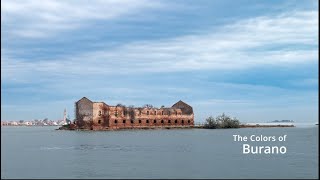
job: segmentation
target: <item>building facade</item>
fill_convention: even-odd
[[[76,119],[74,123],[78,129],[84,129],[98,130],[111,129],[123,129],[142,128],[171,127],[194,127],[194,116],[193,109],[191,106],[180,100],[171,107],[170,108],[164,107],[159,108],[155,108],[151,106],[141,107],[128,107],[121,105],[111,106],[103,102],[94,102],[85,97],[84,97],[75,103],[75,115]]]

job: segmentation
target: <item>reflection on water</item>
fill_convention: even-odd
[[[45,151],[65,150],[69,150],[74,151],[74,150],[79,151],[85,151],[89,150],[93,152],[95,150],[103,150],[105,149],[109,151],[122,151],[126,152],[130,151],[135,152],[141,151],[139,152],[144,152],[153,151],[151,152],[160,151],[158,152],[171,151],[172,149],[172,147],[160,146],[155,146],[151,147],[147,146],[143,146],[131,145],[127,146],[113,145],[95,145],[85,144],[81,144],[77,146],[53,147],[40,147],[40,150]],[[173,147],[175,148],[174,151],[179,152],[185,152],[190,151],[190,148],[186,145],[181,145]]]
[[[92,132],[68,131],[56,131],[54,127],[2,127],[1,132],[1,178],[8,178],[317,178],[318,156],[318,131],[317,126],[298,128],[253,128],[217,130],[194,129],[168,130],[139,130]],[[283,155],[279,154],[269,155],[242,155],[242,148],[243,142],[233,142],[233,134],[244,136],[257,135],[274,136],[287,135],[287,142],[249,142],[250,145],[278,145],[287,147],[287,153]]]

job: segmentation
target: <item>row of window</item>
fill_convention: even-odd
[[[161,111],[161,115],[164,115],[164,111]],[[154,111],[154,115],[157,115],[157,113],[158,112]],[[168,115],[171,115],[171,113],[172,112],[168,111]],[[147,111],[147,115],[150,115],[149,112],[150,111]],[[178,112],[175,112],[175,115],[178,115]],[[141,111],[139,113],[141,116]],[[181,114],[180,112],[179,114]]]
[[[175,120],[174,122],[175,124],[178,123],[178,120]],[[117,124],[118,122],[118,120],[115,120],[114,123]],[[157,123],[157,120],[153,120],[153,123]],[[148,120],[146,120],[146,123],[150,123],[150,121]],[[139,123],[142,123],[142,120],[138,120]],[[164,122],[164,120],[159,121],[163,124]],[[181,123],[184,124],[184,120],[181,120]],[[188,125],[191,121],[189,120],[187,121]],[[124,123],[126,123],[126,120],[121,121]],[[131,121],[132,125],[134,122],[132,119]],[[171,123],[171,120],[168,120],[168,123]]]
[[[118,116],[118,111],[115,111],[114,115],[117,116]],[[177,114],[181,115],[181,113],[175,112],[175,115],[179,115]],[[100,112],[99,110],[99,116],[103,115],[102,114],[101,110]],[[164,111],[161,111],[161,115],[164,115]],[[154,111],[154,115],[157,115],[157,113],[158,112]],[[150,115],[149,112],[150,111],[147,111],[147,115]],[[171,115],[171,113],[169,110],[168,115]],[[123,115],[126,115],[125,111],[124,110]],[[141,111],[140,110],[139,115],[141,115]]]

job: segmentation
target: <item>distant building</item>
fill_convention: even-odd
[[[78,128],[90,129],[94,130],[109,129],[117,129],[149,127],[194,127],[194,117],[193,108],[189,105],[181,100],[176,103],[170,108],[163,107],[159,108],[147,107],[140,107],[136,108],[130,107],[126,107],[122,105],[114,106],[110,106],[103,102],[93,102],[87,98],[84,97],[75,103],[75,113],[76,121],[74,122]]]
[[[12,124],[10,125],[17,126],[18,124],[18,123],[14,121],[10,123]]]
[[[65,108],[64,110],[63,122],[66,124],[67,124],[67,119],[66,121],[67,117],[67,112]]]

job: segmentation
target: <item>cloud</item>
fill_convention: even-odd
[[[319,85],[319,78],[307,78],[303,79],[299,79],[291,80],[288,82],[294,86],[303,87],[305,88],[308,87],[315,87]]]
[[[114,20],[124,16],[134,15],[145,9],[149,9],[158,8],[163,6],[160,2],[141,0],[123,0],[119,1],[115,0],[97,0],[93,1],[79,0],[69,0],[65,1],[53,0],[45,0],[41,1],[33,0],[1,0],[1,25],[5,27],[5,32],[13,37],[34,38],[44,38],[68,30],[72,30],[90,24],[90,21],[95,20]]]
[[[5,53],[1,58],[3,80],[25,81],[31,78],[35,75],[45,78],[73,76],[104,75],[108,75],[116,73],[123,74],[153,72],[172,72],[202,70],[229,70],[253,68],[259,66],[287,66],[291,64],[308,63],[313,63],[318,61],[318,13],[315,11],[303,11],[301,12],[290,12],[277,15],[252,18],[238,21],[238,22],[221,27],[214,31],[209,30],[205,33],[199,34],[188,35],[167,39],[134,42],[112,48],[81,53],[75,56],[66,56],[60,59],[33,61],[26,59],[20,59],[12,58],[9,53]],[[40,6],[45,10],[52,5],[48,6]],[[92,17],[101,17],[98,15],[92,15]],[[19,10],[11,10],[15,12]],[[61,69],[65,69],[62,73]]]

